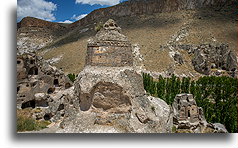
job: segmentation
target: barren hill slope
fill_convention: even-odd
[[[216,45],[227,44],[232,51],[236,53],[237,47],[237,20],[236,16],[237,12],[235,3],[230,4],[223,3],[227,1],[204,1],[200,0],[186,1],[177,1],[170,0],[164,1],[151,0],[147,1],[136,1],[128,2],[107,8],[96,10],[83,19],[72,24],[64,26],[57,24],[64,28],[64,29],[54,31],[51,27],[50,35],[44,35],[43,39],[47,41],[52,40],[46,46],[37,52],[44,58],[51,61],[56,66],[67,73],[78,73],[83,69],[87,47],[87,40],[96,34],[94,28],[97,23],[104,22],[109,18],[113,18],[122,29],[122,33],[126,35],[133,44],[139,44],[140,52],[144,58],[145,69],[149,71],[160,72],[173,72],[179,75],[196,76],[201,75],[194,70],[192,63],[193,55],[188,53],[186,50],[177,49],[172,46],[176,45],[187,48],[203,44]],[[178,64],[173,56],[175,52],[179,52],[182,63]],[[54,35],[54,40],[48,37]],[[42,39],[37,36],[36,40]],[[24,39],[21,35],[20,39]],[[18,31],[19,34],[23,32]]]
[[[31,51],[39,49],[47,45],[52,42],[56,39],[64,35],[67,31],[67,24],[63,24],[46,21],[39,19],[31,17],[25,17],[18,23],[17,24],[17,45],[18,51],[22,52],[25,51]]]

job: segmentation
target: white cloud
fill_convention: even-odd
[[[48,2],[44,0],[18,0],[17,3],[17,20],[19,21],[24,17],[29,16],[38,18],[43,19],[48,21],[52,21],[56,19],[53,13],[57,8],[57,5],[51,2]]]
[[[73,22],[69,20],[64,20],[66,21],[57,22],[60,23],[73,23]]]
[[[80,4],[88,4],[93,5],[97,4],[102,5],[109,5],[110,6],[115,5],[121,2],[119,1],[121,0],[75,0],[76,5],[77,3]]]
[[[81,19],[85,17],[87,14],[82,14],[78,16],[77,16],[74,14],[71,18],[71,19],[76,20],[76,21]]]

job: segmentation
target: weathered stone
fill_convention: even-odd
[[[128,40],[126,36],[122,35],[120,32],[120,27],[118,27],[114,20],[110,19],[104,24],[102,29],[95,35],[95,37],[90,39],[88,43],[88,47],[86,61],[86,65],[97,66],[114,66],[112,67],[119,66],[133,66],[132,49],[131,45]]]
[[[225,126],[219,123],[213,124],[207,123],[207,122],[203,114],[203,112],[202,108],[197,106],[196,102],[193,97],[192,94],[177,94],[172,105],[174,114],[173,121],[174,126],[177,127],[177,132],[181,132],[200,133],[215,133],[219,132],[223,133],[227,133]]]
[[[194,58],[192,59],[192,63],[194,67],[195,70],[201,73],[208,75],[210,74],[212,69],[225,70],[231,73],[231,77],[232,75],[234,77],[237,70],[237,60],[235,54],[231,52],[231,51],[228,47],[228,45],[223,44],[219,45],[203,44],[196,47],[198,48],[194,51]]]
[[[181,54],[177,53],[175,53],[174,57],[173,57],[176,62],[181,65],[182,63],[183,65],[183,59]]]
[[[109,43],[104,41],[115,39],[119,43],[118,47],[113,49],[113,52],[108,52],[106,59],[111,56],[120,51],[123,51],[124,47],[128,48],[128,53],[124,53],[127,57],[130,64],[119,63],[114,65],[110,60],[102,65],[100,61],[96,61],[94,66],[89,62],[85,67],[78,75],[77,79],[74,84],[74,103],[71,108],[65,110],[67,115],[61,124],[62,129],[57,132],[81,132],[85,133],[98,132],[105,133],[109,132],[122,133],[128,132],[133,133],[149,133],[170,132],[172,127],[172,112],[169,106],[163,101],[158,98],[150,97],[146,96],[145,93],[142,76],[132,67],[133,59],[131,49],[131,45],[129,42],[125,44],[121,42],[127,42],[127,38],[119,33],[120,28],[115,24],[113,20],[109,20],[104,24],[104,28],[100,31],[98,33],[93,40],[89,41],[89,46],[96,44],[100,47],[103,43],[103,48],[108,48],[115,44],[115,41]],[[91,53],[92,49],[88,47],[87,61],[92,61],[92,56],[96,55]],[[151,109],[155,106],[155,110]]]
[[[222,133],[228,133],[228,132],[223,124],[219,123],[213,123],[214,129],[215,127],[215,132]]]
[[[30,107],[37,110],[33,115],[34,118],[38,120],[45,119],[54,121],[59,120],[64,113],[62,113],[64,109],[59,110],[59,107],[67,103],[69,103],[64,101],[65,96],[71,96],[68,94],[73,92],[71,90],[72,82],[68,78],[63,72],[50,65],[44,61],[41,57],[35,55],[35,53],[30,53],[28,54],[18,55],[17,60],[17,107],[18,109],[22,109]],[[40,110],[37,108],[41,108],[41,112],[38,112]],[[58,115],[55,118],[54,115]]]

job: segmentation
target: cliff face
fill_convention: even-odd
[[[135,15],[149,14],[165,12],[170,12],[179,10],[200,8],[210,6],[218,6],[222,7],[225,4],[234,2],[234,0],[131,0],[111,7],[98,9],[92,12],[84,18],[70,25],[72,27],[74,27],[78,25],[84,25],[93,21],[97,21],[103,18],[107,19],[111,17],[136,16]]]
[[[24,18],[17,24],[17,28],[20,29],[18,28],[31,27],[46,28],[53,29],[57,29],[66,28],[61,25],[57,23],[45,21],[43,20],[31,17],[26,17]]]
[[[95,10],[89,14],[84,18],[69,25],[67,24],[63,24],[51,22],[46,21],[35,18],[29,17],[23,18],[22,21],[17,24],[17,33],[18,49],[22,50],[26,50],[30,48],[33,50],[36,50],[44,47],[55,40],[61,37],[71,30],[78,26],[82,26],[99,21],[106,20],[110,18],[125,17],[129,17],[136,16],[144,14],[151,14],[165,12],[169,12],[186,9],[194,9],[209,6],[213,6],[217,5],[220,7],[229,2],[230,3],[235,1],[233,0],[131,0],[111,7],[99,9]]]
[[[47,45],[53,41],[53,40],[58,38],[64,34],[67,30],[67,28],[65,24],[61,24],[52,22],[50,22],[35,18],[31,17],[25,17],[18,23],[17,24],[17,49],[21,52],[23,52],[31,50],[33,51],[41,48]]]

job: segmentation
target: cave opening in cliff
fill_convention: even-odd
[[[20,88],[20,86],[18,86],[17,89],[17,94],[19,92]]]
[[[57,111],[60,111],[64,109],[64,104],[60,104]]]
[[[23,109],[31,107],[31,108],[35,108],[35,100],[31,100],[23,103],[22,104],[21,108]]]
[[[65,85],[65,89],[67,89],[71,87],[70,83],[66,83]]]
[[[31,75],[38,75],[38,68],[37,67],[33,67],[29,70],[28,74]]]
[[[54,85],[55,87],[59,87],[59,83],[58,79],[54,79]]]
[[[52,114],[50,113],[46,113],[48,114],[45,114],[43,118],[45,119],[43,120],[50,120],[52,116]]]
[[[48,94],[52,94],[55,90],[55,88],[49,88],[47,91]]]

